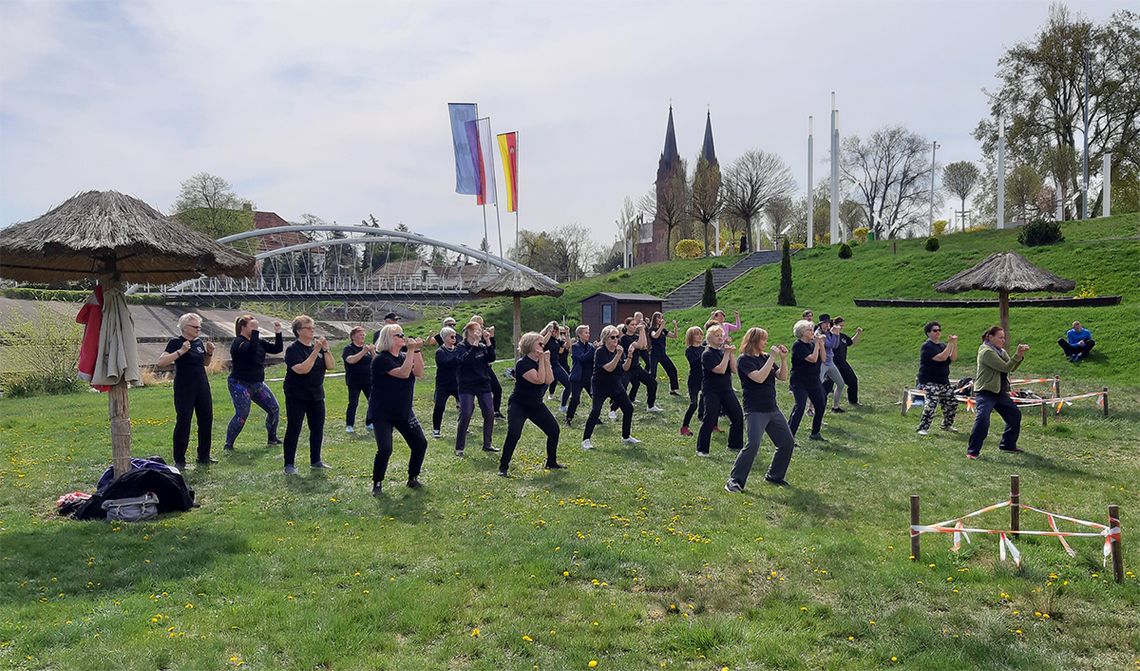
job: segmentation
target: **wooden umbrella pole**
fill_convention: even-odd
[[[131,467],[131,430],[129,412],[128,382],[123,378],[110,389],[108,396],[112,443],[114,476],[117,478],[129,471]]]
[[[1009,322],[1009,291],[999,291],[1000,320],[1000,325],[1005,333],[1006,339],[1006,347],[1007,351],[1012,349],[1013,340],[1010,333]]]
[[[521,296],[517,293],[513,295],[513,336],[512,347],[517,347],[519,341],[521,336]]]

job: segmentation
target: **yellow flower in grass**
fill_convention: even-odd
[[[596,668],[598,665],[598,661],[596,660],[590,660],[588,663],[588,668]]]
[[[474,638],[478,638],[480,636],[480,632],[479,628],[473,628],[470,634],[470,636]]]
[[[528,635],[522,635],[522,640],[529,643],[529,642],[533,642],[533,638]]]

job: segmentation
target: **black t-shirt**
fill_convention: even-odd
[[[618,363],[612,372],[605,370],[605,366],[611,362],[617,352],[610,352],[603,344],[595,351],[592,378],[592,387],[596,390],[602,390],[620,386],[624,362],[626,355],[624,350],[617,350],[622,353]]]
[[[950,360],[938,361],[934,360],[935,356],[940,354],[946,349],[947,345],[943,343],[936,343],[929,339],[921,346],[920,361],[917,382],[921,384],[949,384]]]
[[[364,350],[364,347],[359,347],[350,342],[344,349],[342,355],[342,359],[345,365],[345,380],[347,385],[358,386],[370,386],[371,382],[371,363],[374,355],[367,354],[362,357],[355,363],[349,363],[347,358],[357,354]]]
[[[805,359],[815,351],[815,342],[805,342],[801,340],[797,340],[791,349],[791,357],[792,361],[790,377],[790,383],[812,386],[820,385],[820,362],[818,358],[813,364]]]
[[[319,344],[315,339],[310,346],[306,346],[298,339],[285,350],[285,361],[287,368],[283,386],[286,397],[300,400],[313,401],[321,400],[325,398],[323,383],[326,371],[325,358],[322,354],[317,356],[311,369],[307,374],[297,374],[292,367],[305,361]]]
[[[195,338],[191,343],[190,349],[174,360],[175,372],[175,383],[180,385],[196,381],[207,380],[205,365],[206,348],[201,338]],[[170,339],[164,352],[171,353],[179,351],[186,340],[183,336]]]
[[[436,389],[445,392],[456,392],[458,384],[457,374],[460,363],[460,351],[458,347],[451,348],[441,347],[435,351],[436,374],[435,379]]]
[[[649,332],[650,350],[652,356],[658,360],[666,355],[667,338],[669,331],[663,326],[658,337],[653,337],[653,331]]]
[[[491,364],[495,359],[495,351],[493,347],[482,344],[470,345],[465,341],[458,346],[460,361],[457,373],[458,389],[460,393],[469,394],[475,394],[488,393],[492,391],[490,379],[493,374],[490,368]]]
[[[541,405],[547,385],[542,383],[538,384],[531,383],[525,379],[524,374],[528,371],[539,369],[539,362],[535,361],[529,356],[524,356],[517,361],[514,367],[514,376],[515,386],[508,400],[509,403],[518,403],[530,406]]]
[[[376,353],[372,361],[372,392],[370,398],[369,408],[373,418],[378,416],[395,419],[403,419],[412,415],[412,401],[416,377],[411,373],[405,380],[389,375],[389,371],[401,368],[404,364],[408,354],[402,351],[396,356],[385,351]]]
[[[764,412],[773,412],[778,410],[776,399],[776,389],[775,385],[779,368],[778,364],[774,363],[763,383],[758,383],[749,378],[749,374],[759,370],[767,363],[769,355],[743,355],[738,358],[737,363],[738,372],[742,385],[745,411]]]
[[[283,341],[282,334],[276,333],[273,344],[268,344],[260,338],[258,330],[252,330],[249,340],[239,335],[231,344],[231,376],[240,381],[255,384],[263,382],[266,353],[279,353],[283,351]]]
[[[635,334],[623,335],[619,340],[619,345],[624,352],[627,352],[630,345],[639,341],[639,335]],[[631,366],[631,371],[636,368],[640,368],[642,362],[647,358],[646,350],[635,349],[633,356],[633,362]]]
[[[703,373],[702,378],[702,389],[703,393],[733,394],[730,364],[726,366],[724,372],[719,374],[712,370],[722,362],[724,350],[707,347],[701,356],[701,361]]]
[[[689,375],[689,381],[700,381],[702,376],[701,369],[701,358],[704,348],[699,346],[688,346],[685,350],[685,356],[690,366]]]
[[[834,364],[845,363],[847,359],[847,348],[852,345],[854,340],[845,333],[839,333],[839,343],[833,350]]]

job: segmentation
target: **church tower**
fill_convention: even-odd
[[[666,222],[670,211],[675,211],[681,203],[676,202],[678,198],[671,186],[676,184],[678,179],[683,181],[685,177],[681,172],[682,167],[675,134],[673,111],[670,104],[664,147],[660,157],[656,180],[657,213],[650,230],[639,232],[637,263],[649,263],[668,260],[669,228]],[[712,143],[710,134],[708,142]]]

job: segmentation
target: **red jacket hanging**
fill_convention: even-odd
[[[92,380],[98,353],[102,321],[103,294],[101,285],[97,285],[86,303],[80,310],[76,317],[76,322],[85,325],[78,364],[78,377],[88,382]],[[108,391],[110,387],[103,385],[92,385],[100,391]]]

